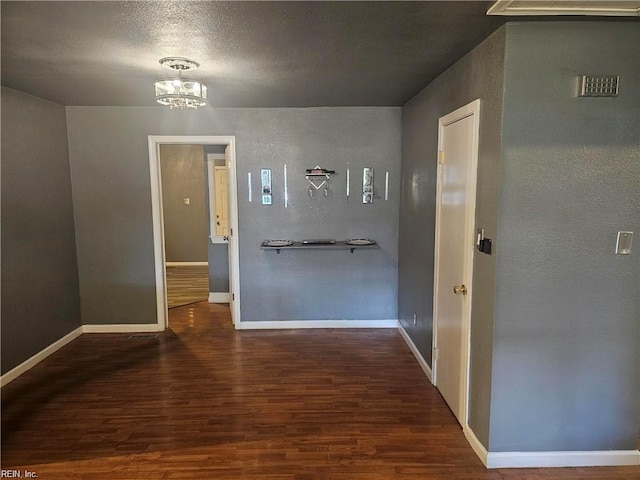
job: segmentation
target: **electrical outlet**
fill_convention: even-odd
[[[417,313],[414,312],[413,317],[413,325],[416,326],[417,326]]]

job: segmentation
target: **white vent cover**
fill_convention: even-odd
[[[578,97],[614,97],[618,95],[619,81],[619,76],[609,75],[610,76],[596,75],[584,75],[579,78],[579,84]]]

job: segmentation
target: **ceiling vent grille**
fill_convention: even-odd
[[[611,75],[607,76],[597,75],[584,75],[579,78],[579,86],[578,97],[615,97],[618,95],[619,83],[619,76],[615,76]]]

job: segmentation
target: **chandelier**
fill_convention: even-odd
[[[199,68],[199,63],[187,58],[179,57],[166,57],[159,60],[159,62],[163,67],[178,73],[177,77],[159,79],[154,82],[156,102],[174,108],[184,109],[191,108],[195,109],[207,105],[207,87],[200,81],[184,78],[181,76],[182,72],[193,70]]]

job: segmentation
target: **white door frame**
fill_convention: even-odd
[[[235,327],[239,328],[241,320],[240,313],[240,291],[238,235],[238,210],[235,136],[176,136],[148,135],[148,141],[153,225],[154,247],[154,261],[156,274],[157,317],[159,330],[164,330],[168,327],[167,308],[164,232],[164,223],[163,219],[160,158],[159,149],[162,144],[228,145],[229,149],[229,205],[230,225],[229,252],[230,300],[231,314]]]
[[[463,368],[461,383],[461,402],[460,409],[462,426],[466,428],[468,423],[469,372],[470,352],[470,331],[471,309],[473,290],[473,261],[475,250],[475,223],[479,130],[480,100],[478,99],[440,118],[438,129],[438,156],[435,235],[434,260],[433,328],[432,361],[432,374],[433,384],[437,386],[437,374],[438,318],[438,304],[437,306],[440,261],[439,254],[439,245],[441,208],[442,170],[440,166],[440,154],[442,150],[444,127],[468,117],[473,116],[473,130],[470,186],[467,192],[467,215],[465,223],[465,236],[468,242],[468,247],[464,259],[463,283],[467,286],[467,298],[465,303],[462,328],[465,341],[463,346],[461,363]]]

